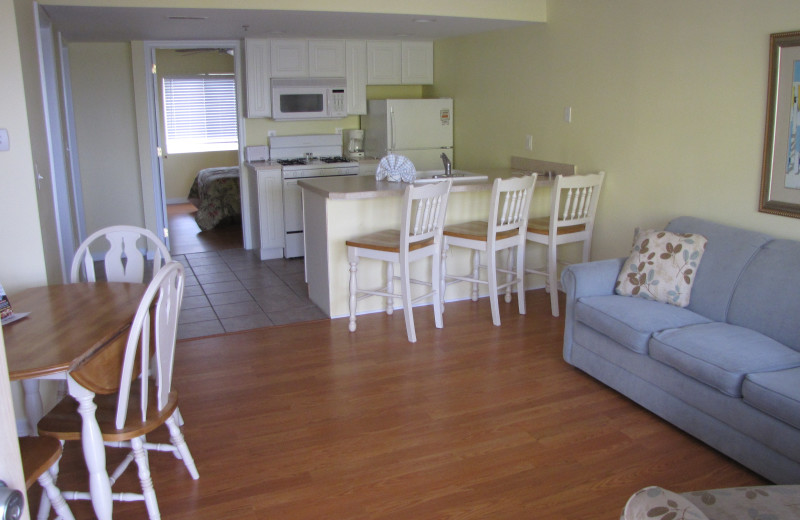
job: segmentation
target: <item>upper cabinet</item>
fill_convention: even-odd
[[[346,77],[346,65],[345,40],[308,40],[309,77]]]
[[[367,84],[374,85],[421,84],[433,84],[433,43],[428,41],[422,42],[413,41],[409,42],[392,40],[373,40],[367,42]]]
[[[270,41],[271,49],[271,76],[278,78],[307,77],[309,73],[308,40],[284,39],[275,39]]]
[[[367,41],[367,83],[371,85],[396,85],[402,83],[401,60],[401,42],[388,40],[374,40],[372,41]]]
[[[246,63],[245,67],[246,101],[246,114],[248,118],[271,117],[270,80],[270,41],[263,39],[245,39],[245,57]]]
[[[346,56],[346,93],[347,113],[353,115],[367,115],[367,109],[366,91],[367,81],[367,45],[365,40],[347,40],[345,44],[346,48],[345,52]]]
[[[271,44],[271,77],[289,78],[306,77],[345,77],[346,73],[345,60],[345,40],[311,40],[289,39],[272,39]]]
[[[433,42],[427,41],[423,42],[419,41],[408,42],[404,41],[401,45],[402,81],[403,84],[433,84]]]

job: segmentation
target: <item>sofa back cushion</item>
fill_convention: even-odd
[[[749,328],[760,332],[800,352],[800,242],[789,240],[774,240],[764,246],[745,269],[734,292],[728,316],[729,323]]]
[[[742,272],[764,244],[773,239],[765,234],[724,225],[693,217],[680,217],[673,220],[667,225],[666,230],[678,233],[694,233],[704,236],[707,240],[703,259],[698,268],[692,289],[690,302],[687,308],[714,321],[727,321],[728,312],[732,296]]]

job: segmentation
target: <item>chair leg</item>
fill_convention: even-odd
[[[548,245],[548,261],[547,259],[548,282],[550,293],[552,316],[557,317],[559,316],[558,296],[558,284],[557,280],[558,266],[556,256],[557,248],[555,244]]]
[[[516,265],[516,277],[519,313],[523,315],[526,314],[525,289],[525,267],[524,265],[525,249],[524,245],[519,245],[515,247],[516,259],[515,261]],[[509,258],[515,258],[510,249],[509,251]],[[508,269],[512,271],[515,269]]]
[[[353,333],[356,329],[357,292],[357,277],[358,257],[351,257],[350,262],[350,279],[349,288],[350,292],[349,303],[349,309],[350,313],[349,322],[349,331]]]
[[[60,491],[56,486],[54,481],[57,475],[57,462],[52,469],[44,472],[39,478],[38,481],[45,492],[42,497],[42,503],[44,506],[45,496],[48,500],[47,507],[39,511],[38,519],[47,519],[49,515],[49,506],[51,505],[58,515],[63,520],[75,520],[72,513]]]
[[[390,294],[394,293],[394,272],[393,270],[394,266],[393,262],[387,261],[386,264],[386,292]],[[385,301],[386,315],[393,315],[393,310],[394,300],[392,297],[386,296]]]
[[[487,277],[492,318],[493,323],[496,327],[501,325],[499,311],[497,275],[497,269],[496,252],[492,251],[487,251]]]
[[[506,276],[505,299],[504,297],[506,303],[510,303],[512,299],[511,292],[512,292],[511,288],[512,282],[514,279],[514,251],[512,247],[507,250],[507,257],[506,268],[507,272]]]
[[[135,459],[137,464],[139,477],[142,489],[142,492],[150,520],[160,520],[160,513],[153,484],[148,461],[147,452],[143,445],[143,439],[140,437],[131,440],[131,442]]]
[[[443,322],[442,318],[443,308],[443,300],[440,295],[441,290],[442,272],[442,262],[438,261],[442,256],[434,254],[431,259],[432,263],[432,280],[431,285],[433,293],[432,295],[435,318],[435,324],[436,328],[443,328]]]
[[[413,343],[416,342],[416,338],[412,304],[410,276],[408,262],[401,258],[400,265],[401,274],[402,296],[404,311],[404,316],[406,325],[408,340]]]
[[[446,261],[447,253],[449,249],[449,245],[445,242],[442,247],[441,261],[440,274],[440,283],[439,294],[440,300],[442,304],[442,312],[444,312],[444,307],[446,287]]]
[[[177,449],[179,454],[191,476],[195,480],[199,479],[199,474],[194,461],[187,444],[179,427],[176,420],[176,413],[173,413],[172,417],[167,420],[166,424],[170,432],[170,438],[172,443]]]
[[[480,251],[476,250],[473,250],[472,259],[472,269],[473,267],[472,277],[474,280],[478,280],[480,275]],[[472,301],[478,301],[479,291],[478,283],[473,281],[472,286]]]

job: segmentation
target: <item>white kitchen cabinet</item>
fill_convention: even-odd
[[[344,77],[346,74],[345,40],[308,40],[309,77]]]
[[[246,62],[245,71],[246,85],[245,90],[247,118],[263,117],[271,117],[270,78],[270,41],[266,39],[245,39],[245,58]]]
[[[271,65],[271,73],[272,77],[281,77],[285,78],[302,77],[308,77],[309,73],[309,67],[308,40],[292,39],[274,39],[270,41]]]
[[[386,84],[401,84],[402,80],[401,57],[401,42],[392,40],[371,40],[367,42],[367,82],[369,85]]]
[[[410,42],[390,40],[369,40],[367,44],[367,84],[371,85],[380,84],[433,84],[433,43],[428,41],[419,42],[415,41]]]
[[[282,258],[285,238],[283,207],[283,184],[281,167],[277,165],[271,165],[267,164],[255,166],[250,162],[248,169],[250,176],[250,187],[256,186],[258,215],[258,232],[259,242],[258,246],[261,260]]]
[[[367,99],[366,95],[367,75],[367,44],[366,40],[347,40],[345,43],[346,67],[347,114],[351,115],[367,115]]]
[[[401,45],[402,81],[403,84],[433,84],[433,42],[427,41],[403,41]]]

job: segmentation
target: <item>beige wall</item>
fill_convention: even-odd
[[[87,234],[109,225],[124,224],[143,226],[144,222],[137,144],[137,131],[133,97],[133,86],[130,43],[73,43],[68,46],[71,66],[73,101]]]
[[[758,213],[767,81],[769,33],[799,29],[800,5],[796,0],[774,0],[767,3],[744,0],[616,0],[600,2],[589,0],[561,0],[548,2],[548,24],[437,42],[435,48],[436,95],[455,96],[455,142],[458,167],[506,165],[511,154],[576,164],[580,172],[602,169],[608,173],[601,198],[593,250],[594,259],[627,255],[634,227],[661,227],[672,217],[688,214],[800,240],[800,220]],[[573,123],[566,123],[562,117],[566,106],[573,107]],[[525,149],[525,134],[533,135],[533,152]]]
[[[26,100],[26,91],[21,73],[23,66],[21,59],[14,3],[10,0],[1,0],[0,5],[0,48],[5,49],[0,54],[0,70],[13,72],[0,74],[0,115],[0,128],[5,128],[9,133],[10,151],[0,152],[0,206],[3,216],[3,223],[0,228],[0,282],[10,295],[29,286],[41,285],[47,282],[40,220],[38,210],[34,163],[30,139],[31,131],[28,120]],[[24,11],[21,16],[33,17]]]

